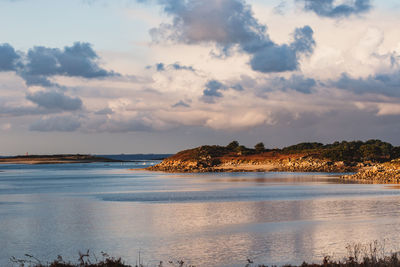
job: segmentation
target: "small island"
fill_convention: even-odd
[[[209,172],[271,172],[275,171],[296,172],[318,172],[341,173],[356,173],[352,175],[342,175],[343,180],[356,180],[364,182],[395,183],[400,182],[400,147],[395,147],[389,143],[374,139],[366,141],[350,141],[335,142],[331,144],[325,144],[314,142],[302,143],[282,148],[267,149],[262,142],[257,144],[252,148],[248,148],[233,140],[228,146],[208,145],[182,151],[147,169],[153,171],[184,173]]]
[[[120,162],[120,160],[115,160],[103,157],[90,155],[72,154],[62,154],[58,155],[30,155],[22,156],[4,157],[0,158],[0,164],[56,164],[77,163],[82,163],[105,162]]]

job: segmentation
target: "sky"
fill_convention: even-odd
[[[206,144],[226,145],[233,140],[250,147],[261,141],[269,148],[281,147],[301,142],[316,141],[326,143],[334,141],[380,139],[400,146],[400,2],[396,0],[114,0],[0,0],[0,98],[0,155],[70,153],[112,154],[119,153],[174,153],[180,150]]]

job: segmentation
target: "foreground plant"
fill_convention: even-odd
[[[131,265],[127,265],[123,262],[121,258],[110,257],[107,253],[101,252],[102,260],[98,260],[94,253],[92,257],[90,257],[89,250],[85,253],[79,252],[79,256],[78,263],[73,263],[65,261],[60,254],[57,259],[50,263],[43,264],[40,260],[33,256],[25,253],[25,259],[18,259],[14,257],[10,259],[12,263],[18,264],[18,266],[23,267],[132,267]],[[141,267],[141,265],[137,267]]]
[[[139,255],[139,263],[133,266],[124,263],[122,259],[109,256],[106,252],[101,252],[102,259],[98,260],[95,254],[90,255],[89,250],[85,253],[79,252],[79,257],[77,263],[73,263],[65,261],[60,254],[54,262],[44,264],[37,258],[32,255],[25,254],[26,259],[18,259],[14,257],[11,258],[10,261],[20,267],[143,267],[148,266],[163,267],[164,265],[162,261],[161,261],[155,265],[144,265],[140,258],[140,252]],[[184,264],[186,263],[181,260],[175,262],[173,261],[169,261],[166,266],[177,267],[194,267],[196,266]]]
[[[334,260],[329,256],[325,256],[322,261],[322,263],[317,264],[304,262],[300,265],[284,265],[281,267],[400,267],[400,263],[399,252],[386,253],[384,243],[380,243],[376,241],[368,244],[353,244],[347,246],[348,256],[342,260]],[[77,263],[65,262],[62,257],[58,255],[57,259],[50,263],[43,264],[40,260],[33,256],[28,254],[25,254],[26,259],[18,259],[14,257],[10,259],[12,263],[20,267],[146,267],[144,266],[165,267],[169,266],[176,267],[196,267],[192,265],[188,265],[183,261],[168,261],[165,266],[162,261],[156,264],[151,265],[149,264],[145,265],[139,259],[139,263],[134,266],[125,264],[121,258],[110,257],[107,253],[101,252],[102,259],[98,260],[94,253],[91,257],[88,250],[86,253],[79,253],[79,258]],[[268,265],[254,263],[251,259],[247,259],[247,264],[243,265],[246,267],[268,267]]]

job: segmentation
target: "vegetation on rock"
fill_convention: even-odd
[[[378,140],[369,140],[365,142],[361,141],[355,141],[347,142],[349,141],[336,142],[324,145],[321,143],[303,143],[283,148],[283,152],[304,152],[306,151],[319,153],[322,157],[327,158],[333,161],[363,162],[365,161],[380,162],[385,162],[400,156],[399,151],[399,147],[394,147],[389,143]]]
[[[265,151],[265,147],[264,143],[260,142],[261,143],[256,144],[254,148],[256,152],[260,153]]]
[[[387,162],[398,157],[400,148],[392,146],[391,144],[380,140],[369,140],[365,142],[361,141],[349,141],[336,142],[329,144],[325,144],[315,142],[301,143],[279,149],[269,149],[261,142],[256,144],[253,148],[249,148],[242,145],[237,141],[233,141],[226,146],[208,145],[182,151],[166,159],[161,163],[148,169],[155,170],[174,172],[204,172],[227,171],[303,171],[307,172],[311,171],[324,172],[350,172],[357,171],[364,167],[379,163]],[[256,168],[250,168],[250,166],[260,166]],[[245,169],[240,167],[245,165],[247,165]]]

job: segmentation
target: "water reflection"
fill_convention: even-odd
[[[342,257],[346,252],[345,246],[351,242],[367,242],[375,240],[386,240],[387,250],[397,250],[400,231],[400,192],[396,188],[379,185],[340,184],[335,182],[337,178],[329,175],[269,174],[224,174],[176,175],[133,172],[107,166],[101,168],[69,169],[65,167],[59,171],[54,167],[48,171],[44,169],[24,170],[17,174],[0,174],[0,208],[0,266],[10,266],[7,258],[30,253],[42,259],[54,259],[59,253],[69,259],[76,259],[79,250],[84,251],[89,248],[95,252],[106,251],[112,255],[123,257],[132,264],[136,262],[139,250],[146,261],[182,259],[197,266],[244,266],[248,257],[258,263],[273,264],[300,263],[304,260],[320,262],[325,253]]]

